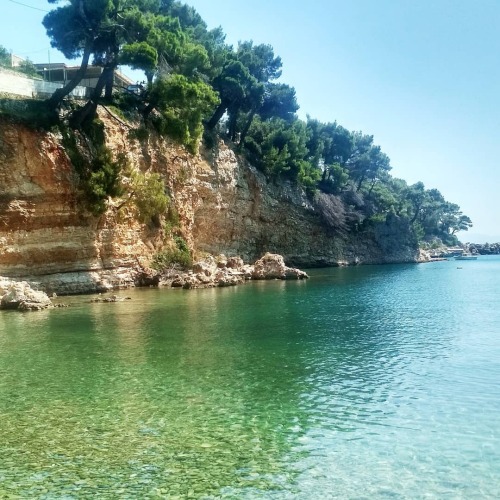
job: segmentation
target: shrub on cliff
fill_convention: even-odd
[[[105,212],[108,198],[120,196],[124,193],[120,181],[122,172],[126,165],[126,159],[124,155],[120,155],[115,159],[109,149],[103,144],[95,141],[95,137],[101,137],[100,141],[104,140],[100,130],[97,126],[93,133],[94,141],[90,146],[88,136],[75,133],[63,128],[63,144],[78,176],[78,186],[80,191],[82,203],[88,211],[95,215],[99,215]],[[86,149],[81,143],[86,144]]]
[[[33,129],[40,129],[50,131],[57,127],[60,122],[58,114],[47,106],[45,102],[29,99],[5,99],[0,99],[0,116],[4,116],[17,123],[20,123]]]
[[[120,157],[116,160],[114,160],[110,151],[104,148],[90,163],[88,168],[83,173],[82,184],[87,200],[87,207],[93,214],[98,215],[104,213],[107,207],[106,200],[110,197],[120,196],[123,192],[119,182],[120,175],[125,163],[125,157]]]
[[[167,248],[161,252],[157,253],[153,258],[151,265],[152,268],[159,271],[164,271],[172,267],[179,266],[182,268],[187,268],[192,266],[192,257],[186,242],[181,236],[175,236],[173,240],[174,245]]]
[[[119,205],[119,209],[129,204],[133,204],[136,209],[137,219],[143,223],[152,223],[159,228],[160,224],[160,216],[164,214],[169,206],[169,199],[165,192],[165,185],[160,175],[156,173],[143,173],[129,168],[126,174],[123,190],[127,193],[127,198]]]

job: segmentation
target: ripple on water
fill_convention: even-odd
[[[345,497],[439,497],[468,498],[500,496],[499,395],[500,357],[499,259],[481,259],[457,272],[453,261],[421,266],[377,266],[313,271],[308,283],[278,282],[252,284],[232,289],[188,291],[139,290],[129,293],[134,299],[126,304],[90,304],[83,298],[71,298],[72,308],[24,315],[1,313],[0,324],[0,496],[60,498],[113,497],[128,498],[155,497],[322,498]]]

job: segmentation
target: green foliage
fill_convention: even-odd
[[[189,248],[186,241],[181,237],[179,236],[175,236],[174,239],[177,248],[180,252],[187,253],[189,252]]]
[[[189,77],[194,77],[199,74],[205,74],[210,67],[210,63],[208,54],[206,50],[202,45],[189,42],[184,44],[182,56],[179,61],[177,69],[180,73]]]
[[[60,5],[43,19],[52,44],[70,58],[92,54],[96,63],[104,67],[104,73],[122,63],[144,71],[148,80],[147,90],[139,95],[124,94],[114,97],[114,104],[128,116],[133,116],[133,110],[144,118],[144,125],[130,132],[130,136],[142,140],[147,139],[150,122],[161,135],[168,135],[196,154],[202,134],[208,148],[215,148],[220,134],[226,134],[244,153],[251,162],[271,179],[287,179],[304,187],[310,195],[314,194],[318,210],[326,224],[341,231],[382,223],[391,217],[397,217],[411,227],[419,239],[439,238],[443,241],[457,240],[455,234],[470,227],[472,222],[457,206],[446,201],[439,191],[426,189],[421,182],[409,187],[404,181],[390,177],[390,160],[370,135],[350,131],[335,122],[324,123],[308,117],[306,123],[296,117],[298,106],[294,88],[275,81],[281,76],[282,62],[270,45],[243,41],[234,48],[226,44],[222,28],[210,30],[195,9],[177,0],[48,0]],[[93,151],[82,159],[79,173],[88,199],[101,210],[105,200],[113,191],[119,169],[102,147],[93,146]],[[160,179],[153,176],[136,181],[138,211],[144,215],[144,221],[153,219],[166,210]],[[86,133],[94,145],[103,145],[103,131],[94,124]],[[95,111],[101,91],[110,85],[98,89],[88,109]],[[0,49],[0,63],[8,54]],[[178,245],[171,252],[183,252]],[[164,260],[173,260],[170,254]],[[86,122],[75,120],[76,125]]]
[[[365,224],[368,225],[374,226],[375,225],[384,223],[386,220],[386,216],[381,213],[377,213],[365,219]]]
[[[353,133],[353,149],[345,164],[349,171],[352,178],[357,185],[358,192],[365,180],[373,181],[391,169],[389,157],[381,151],[380,146],[373,145],[373,136],[365,135],[360,132]]]
[[[105,212],[108,198],[121,196],[123,192],[120,180],[122,171],[126,166],[126,158],[121,154],[115,161],[110,150],[102,143],[94,143],[92,151],[82,152],[82,147],[77,143],[77,135],[63,128],[63,144],[78,176],[81,201],[89,212],[97,216]],[[95,130],[100,130],[98,125]]]
[[[241,136],[240,143],[244,141],[255,115],[262,107],[266,99],[266,88],[270,87],[272,80],[280,77],[282,64],[280,57],[275,57],[273,49],[269,44],[254,45],[252,41],[239,42],[237,50],[233,53],[228,54],[227,61],[218,75],[213,81],[214,88],[220,93],[221,103],[208,122],[208,128],[213,129],[219,122],[225,111],[229,114],[228,129],[228,135],[234,142],[239,132]],[[279,92],[281,89],[283,102],[282,107],[293,105],[294,95],[287,94],[284,88],[274,88],[275,95],[271,97],[272,92],[268,90],[268,112],[280,99]],[[248,113],[244,120],[239,119],[242,113]],[[297,110],[298,106],[293,109],[292,114]]]
[[[6,67],[10,68],[11,64],[11,56],[7,49],[1,45],[0,46],[0,66]]]
[[[307,125],[309,133],[309,139],[307,145],[311,159],[316,166],[338,164],[345,168],[347,162],[353,153],[354,149],[354,135],[346,129],[335,122],[326,124],[308,117],[307,120]]]
[[[182,75],[174,75],[169,78],[161,78],[156,81],[148,96],[150,106],[155,108],[161,113],[155,123],[160,134],[169,136],[186,146],[189,151],[194,154],[198,151],[199,142],[203,133],[203,120],[218,102],[216,94],[210,86],[201,81],[190,81]]]
[[[101,149],[105,152],[105,130],[104,123],[98,119],[94,119],[94,120],[85,124],[83,131],[88,139],[90,139],[91,145],[96,148]]]
[[[337,194],[341,193],[348,183],[349,179],[349,175],[347,170],[342,167],[339,163],[335,163],[329,166],[325,165],[321,181],[319,183],[319,187],[323,192],[333,194]]]
[[[150,22],[159,6],[159,1],[152,0],[48,0],[52,3],[63,3],[63,5],[49,12],[44,18],[43,23],[51,40],[51,45],[61,51],[67,58],[71,59],[82,56],[81,64],[73,79],[62,89],[56,90],[49,101],[55,108],[61,101],[83,78],[90,56],[93,55],[93,63],[102,66],[103,70],[86,106],[81,110],[76,111],[73,120],[73,125],[78,128],[85,120],[91,121],[95,115],[97,104],[103,90],[108,101],[112,99],[112,74],[121,61],[145,70],[151,74],[156,67],[158,59],[158,50],[148,42],[147,37],[154,27],[154,23]]]
[[[40,78],[36,68],[32,61],[29,59],[25,59],[27,60],[22,61],[18,67],[13,69],[15,69],[31,78]]]
[[[261,105],[258,111],[259,116],[264,120],[275,117],[290,121],[294,120],[296,117],[295,113],[299,108],[296,98],[295,89],[285,84],[279,83],[269,83],[265,89],[265,94]]]
[[[105,212],[107,205],[107,198],[120,196],[122,192],[119,181],[121,172],[125,163],[124,157],[114,161],[111,152],[106,149],[101,149],[93,159],[89,162],[89,167],[83,174],[81,180],[81,184],[84,190],[88,210],[95,215],[99,215]]]
[[[151,265],[152,268],[162,272],[172,266],[180,266],[184,268],[192,267],[192,258],[186,241],[181,236],[175,236],[174,239],[175,247],[166,249],[156,254],[153,258]]]
[[[169,204],[167,212],[166,217],[163,224],[163,229],[165,237],[169,237],[173,235],[175,231],[179,228],[180,222],[180,218],[178,212],[173,204]]]
[[[98,48],[102,49],[109,37],[111,25],[110,18],[113,8],[113,2],[105,0],[96,0],[83,2],[79,0],[70,0],[63,5],[49,12],[43,19],[43,24],[51,41],[51,45],[65,55],[69,60],[81,56],[87,43],[92,44],[93,51]],[[59,3],[59,0],[49,0],[50,3]]]
[[[417,239],[417,241],[421,241],[424,239],[425,235],[425,230],[423,226],[419,223],[418,222],[413,224],[413,230],[415,235]]]
[[[269,177],[284,177],[300,183],[306,187],[313,189],[320,178],[321,173],[308,159],[308,151],[307,147],[308,133],[305,123],[299,120],[290,123],[282,119],[275,119],[264,121],[256,118],[249,131],[248,137],[245,143],[246,150],[250,160]]]
[[[134,42],[125,45],[121,50],[120,59],[120,63],[129,66],[133,69],[143,69],[145,72],[150,71],[154,71],[158,64],[158,54],[157,50],[146,42]]]
[[[253,41],[247,41],[243,42],[239,42],[236,52],[236,57],[257,81],[264,83],[275,80],[281,76],[281,72],[282,62],[280,57],[275,57],[272,46],[267,44],[254,45]]]
[[[316,192],[317,186],[321,176],[321,172],[316,168],[309,162],[304,160],[299,163],[299,170],[297,176],[297,180],[298,184],[304,187],[306,191],[310,194],[314,194]]]
[[[30,99],[0,99],[0,116],[5,116],[15,121],[33,129],[40,129],[48,131],[54,130],[60,123],[58,114],[45,103],[47,102]]]
[[[169,204],[169,199],[165,192],[165,185],[159,174],[155,173],[146,174],[133,170],[130,174],[130,183],[128,188],[130,191],[130,196],[137,210],[137,216],[139,221],[143,223],[148,223],[152,222],[157,225],[159,224],[159,216],[165,213]]]
[[[0,67],[5,67],[11,70],[23,73],[30,77],[39,77],[36,68],[33,63],[30,59],[28,59],[21,61],[20,65],[15,67],[11,67],[11,55],[9,51],[4,47],[0,44]]]
[[[179,226],[180,222],[180,217],[178,212],[173,204],[170,204],[168,208],[167,217],[167,222],[169,222],[172,226],[172,228],[177,227]]]
[[[251,87],[257,83],[257,81],[250,73],[248,69],[240,61],[232,60],[226,64],[221,73],[214,81],[213,84],[214,88],[220,93],[221,100],[226,106],[226,108],[232,104],[236,104],[244,99],[247,95]]]
[[[142,104],[142,96],[126,91],[122,91],[113,93],[113,107],[119,110],[118,116],[123,118],[123,120],[131,122],[138,121],[142,118],[142,116],[138,109]]]

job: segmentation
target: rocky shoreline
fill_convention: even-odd
[[[286,280],[290,279],[299,280],[309,278],[308,274],[298,269],[286,266],[283,256],[276,254],[267,253],[252,265],[245,264],[240,257],[227,257],[220,255],[216,257],[209,255],[195,263],[190,270],[184,271],[173,269],[161,273],[147,268],[135,269],[129,279],[123,280],[116,286],[109,284],[102,291],[107,292],[118,289],[149,286],[190,289],[235,286],[251,280]],[[44,287],[41,282],[17,281],[0,277],[0,309],[13,309],[21,311],[33,311],[63,306],[63,304],[54,304],[49,295],[51,287]],[[115,295],[111,297],[92,299],[92,301],[107,302],[117,302],[123,299]],[[73,294],[82,293],[76,289]]]
[[[99,117],[105,129],[106,145],[115,157],[123,154],[133,171],[160,175],[170,199],[169,209],[160,224],[144,224],[139,219],[136,205],[127,199],[109,200],[108,210],[98,218],[87,212],[80,199],[74,168],[59,135],[25,127],[5,118],[0,119],[0,170],[2,202],[0,206],[0,275],[33,283],[32,288],[62,295],[81,293],[99,293],[136,286],[147,286],[151,275],[146,268],[157,254],[176,247],[175,237],[182,238],[192,255],[206,254],[239,256],[247,263],[252,263],[268,251],[283,256],[287,264],[298,267],[318,267],[343,265],[417,262],[417,242],[405,219],[390,214],[385,221],[354,231],[326,224],[320,208],[303,189],[289,181],[272,182],[222,141],[196,155],[192,155],[174,143],[153,134],[145,141],[130,137],[129,128],[112,119],[101,107]],[[344,207],[341,203],[339,217],[344,218]]]
[[[444,245],[431,249],[420,249],[417,263],[433,262],[442,260],[446,260],[460,254],[465,253],[476,255],[500,255],[500,243],[486,243],[482,244],[472,243],[464,243],[459,246],[453,247],[448,247]]]
[[[282,256],[277,254],[267,253],[252,265],[246,265],[240,257],[226,257],[222,254],[216,258],[210,255],[194,264],[192,270],[182,273],[170,273],[160,278],[160,286],[167,286],[186,289],[234,286],[249,280],[292,279],[308,279],[308,274],[296,268],[287,267]]]
[[[500,255],[500,243],[486,243],[482,244],[472,243],[468,243],[467,245],[471,253],[475,253],[481,255]]]
[[[20,311],[29,311],[46,309],[54,306],[51,300],[45,292],[34,290],[28,282],[24,281],[18,282],[10,280],[6,278],[0,278],[0,309],[16,309]]]

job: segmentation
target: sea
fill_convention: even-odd
[[[236,287],[198,290],[137,289],[118,293],[131,299],[115,303],[92,303],[89,296],[59,298],[70,307],[29,313],[0,311],[0,498],[78,499],[83,498],[321,499],[338,498],[500,498],[500,256],[482,256],[475,260],[311,270],[309,280],[252,282]]]

